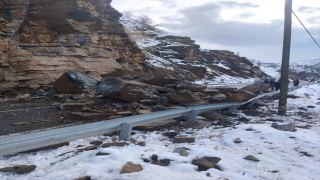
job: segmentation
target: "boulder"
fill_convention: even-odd
[[[286,131],[290,131],[294,132],[295,130],[295,124],[293,123],[272,123],[271,126],[272,127],[279,130]]]
[[[98,87],[98,93],[105,96],[116,99],[121,100],[128,102],[132,102],[139,101],[146,99],[153,99],[158,97],[159,96],[155,95],[156,91],[155,88],[147,84],[139,82],[133,81],[128,81],[117,78],[106,78],[102,79]]]
[[[167,95],[168,100],[174,103],[179,103],[194,102],[199,101],[202,99],[199,96],[191,94],[175,94],[171,93]]]
[[[183,142],[191,143],[195,142],[195,138],[193,137],[189,137],[183,136],[177,137],[178,136],[174,137],[174,138],[173,142],[176,143],[185,143]]]
[[[37,166],[35,165],[18,165],[16,166],[10,167],[0,168],[0,172],[14,173],[21,174],[26,174],[31,172],[35,170]]]
[[[207,97],[208,101],[211,102],[217,102],[225,99],[228,97],[224,94],[218,94],[216,95]]]
[[[244,102],[251,99],[255,97],[255,95],[254,94],[247,91],[246,91],[240,90],[242,91],[239,91],[233,94],[229,97],[225,100],[227,101],[234,102]]]
[[[253,161],[261,161],[252,155],[249,155],[244,158],[245,159]]]
[[[192,164],[197,165],[198,165],[198,170],[201,171],[205,171],[209,169],[210,168],[212,168],[222,159],[218,157],[205,157],[207,156],[203,157],[199,159],[192,161]]]
[[[80,72],[69,72],[65,73],[57,79],[55,83],[54,82],[54,87],[62,94],[79,94],[83,93],[87,90],[89,89],[94,90],[98,87],[99,82],[96,80]]]
[[[217,87],[216,89],[221,93],[226,95],[231,93],[231,94],[237,91],[237,88],[222,87]]]
[[[198,92],[202,91],[207,88],[207,86],[193,83],[186,82],[182,81],[180,81],[177,83],[176,90],[180,91],[178,90],[189,90],[194,92]]]
[[[255,94],[259,93],[264,92],[271,87],[269,86],[271,85],[264,83],[258,83],[254,84],[248,85],[238,90],[239,91],[245,91]]]
[[[147,84],[159,86],[165,86],[167,84],[176,84],[176,83],[178,80],[174,78],[162,76],[155,76],[153,77],[147,81],[146,82]]]
[[[220,92],[216,89],[208,88],[204,90],[201,92],[207,96],[212,96],[220,94]]]
[[[139,164],[132,164],[131,162],[127,162],[123,167],[120,173],[120,174],[127,173],[139,172],[142,171],[142,166]]]

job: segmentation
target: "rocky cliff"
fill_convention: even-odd
[[[36,88],[42,85],[50,84],[65,72],[70,71],[81,71],[92,77],[99,78],[101,74],[106,74],[126,70],[139,69],[139,63],[143,62],[144,58],[139,48],[135,47],[133,43],[129,40],[122,26],[117,21],[122,14],[110,6],[111,0],[4,0],[0,0],[0,88],[9,88],[18,86]],[[121,64],[117,63],[121,60]]]

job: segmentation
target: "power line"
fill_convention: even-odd
[[[306,31],[307,31],[311,38],[312,38],[319,48],[320,48],[320,46],[310,33],[304,25],[300,20],[296,14],[295,14],[293,10],[292,11],[292,12],[299,21]]]

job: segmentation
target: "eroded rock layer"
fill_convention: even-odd
[[[106,74],[121,70],[136,70],[140,68],[139,64],[145,60],[139,48],[135,47],[133,43],[129,40],[122,26],[117,22],[121,14],[110,6],[111,0],[0,0],[0,88],[10,88],[18,86],[36,88],[42,85],[50,84],[65,72],[72,71],[80,71],[85,73],[92,77],[99,78],[101,74]]]

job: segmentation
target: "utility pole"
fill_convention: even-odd
[[[285,3],[285,13],[284,28],[283,49],[282,56],[281,75],[280,84],[281,82],[280,89],[279,105],[278,114],[281,115],[286,115],[287,103],[287,98],[289,79],[288,81],[289,64],[290,54],[291,36],[292,16],[292,0],[286,0]]]

